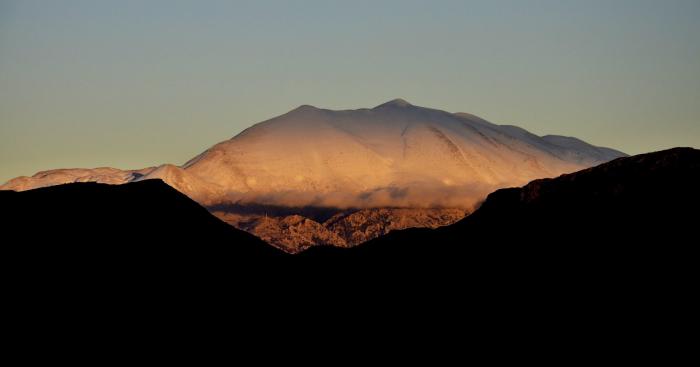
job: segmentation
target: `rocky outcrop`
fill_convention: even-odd
[[[341,213],[324,222],[324,226],[344,239],[348,245],[352,246],[360,244],[388,233],[393,230],[398,230],[415,227],[426,228],[435,228],[451,224],[465,217],[468,212],[462,209],[426,209],[404,208],[381,208],[377,209],[365,209],[351,213]]]
[[[290,253],[297,253],[314,246],[352,247],[396,230],[416,227],[421,228],[435,228],[451,224],[463,218],[468,212],[462,209],[423,209],[401,208],[376,208],[341,212],[322,223],[299,215],[293,215],[277,217],[230,213],[215,210],[214,215],[231,225],[237,228],[251,233],[271,244]]]

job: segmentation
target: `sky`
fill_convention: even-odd
[[[181,164],[217,142],[227,139],[249,126],[306,104],[333,109],[369,108],[398,97],[417,105],[455,112],[469,112],[495,123],[518,125],[540,135],[560,133],[634,154],[678,146],[700,146],[700,0],[584,0],[392,1],[372,0],[320,1],[95,0],[0,0],[0,181],[52,168],[95,167],[139,168],[165,163]]]

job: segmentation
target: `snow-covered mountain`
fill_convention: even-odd
[[[43,171],[32,177],[22,177],[9,181],[2,189],[22,190],[77,181],[93,181],[116,184],[152,178],[160,178],[205,205],[229,202],[248,202],[262,204],[292,206],[321,206],[366,208],[377,207],[471,207],[497,188],[522,185],[535,178],[550,177],[599,164],[626,154],[612,149],[597,147],[574,138],[550,135],[541,137],[515,126],[494,124],[467,113],[453,113],[415,106],[403,100],[397,99],[370,109],[335,111],[305,105],[272,119],[256,124],[234,137],[215,145],[180,167],[169,165],[133,171],[124,171],[109,168]]]
[[[436,227],[453,223],[472,211],[487,194],[499,188],[522,185],[534,179],[556,176],[596,165],[626,155],[613,149],[598,147],[571,137],[549,135],[540,137],[516,126],[494,124],[467,113],[453,113],[415,106],[398,98],[371,109],[335,111],[306,105],[274,118],[254,125],[231,139],[218,143],[180,167],[168,164],[137,170],[120,170],[112,168],[51,170],[11,180],[0,189],[19,191],[65,183],[90,181],[115,184],[154,179],[160,179],[205,206],[222,220],[256,235],[287,252],[297,252],[314,245],[352,246],[394,230],[410,227]],[[308,213],[310,209],[332,210],[333,219],[323,218]],[[270,208],[279,213],[268,217]]]
[[[227,199],[279,205],[302,206],[308,205],[346,207],[470,207],[496,188],[522,185],[535,178],[550,177],[599,164],[625,155],[618,151],[593,146],[577,139],[553,136],[540,137],[514,126],[499,126],[468,114],[454,114],[438,110],[414,106],[403,100],[394,100],[371,109],[336,111],[302,106],[286,114],[255,125],[229,140],[219,143],[185,164],[183,170],[226,189]]]

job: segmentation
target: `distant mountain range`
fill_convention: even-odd
[[[255,234],[290,252],[298,252],[312,245],[352,246],[396,229],[412,227],[436,227],[453,223],[471,211],[491,192],[499,188],[519,186],[537,178],[551,177],[600,164],[626,155],[616,150],[594,146],[575,138],[549,135],[540,137],[516,126],[493,124],[475,116],[415,106],[398,98],[371,109],[335,111],[308,106],[302,106],[278,117],[256,124],[231,139],[215,145],[180,167],[168,164],[137,170],[121,170],[112,168],[51,170],[11,180],[0,189],[20,191],[74,182],[91,182],[118,184],[160,179],[203,205],[229,223]],[[327,225],[328,216],[308,214],[308,207],[321,208],[345,219]],[[270,208],[290,208],[284,215],[268,216]],[[240,210],[251,207],[260,208],[255,213]],[[388,216],[372,214],[373,210],[383,210]],[[360,226],[357,221],[361,216],[364,221]]]

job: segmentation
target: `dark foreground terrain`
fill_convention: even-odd
[[[527,330],[528,334],[547,329],[552,336],[567,335],[575,339],[598,340],[614,345],[629,343],[656,348],[670,344],[676,349],[688,346],[683,330],[697,326],[698,257],[700,225],[700,150],[679,148],[618,159],[596,167],[551,179],[535,180],[524,187],[499,190],[491,194],[475,213],[452,225],[434,230],[413,229],[394,232],[354,248],[316,247],[298,255],[331,263],[335,260],[353,264],[357,275],[375,268],[390,269],[392,282],[381,282],[383,291],[389,293],[397,287],[406,287],[425,297],[417,298],[428,304],[427,309],[453,320],[455,313],[470,310],[469,323],[493,325],[504,322],[507,330]],[[556,341],[565,344],[572,338]]]
[[[419,229],[398,231],[351,249],[317,247],[297,255],[285,254],[254,237],[220,221],[190,199],[161,182],[155,180],[116,186],[96,184],[72,184],[22,192],[0,192],[4,313],[11,324],[15,340],[40,336],[58,347],[66,331],[76,330],[87,336],[81,340],[97,349],[103,340],[90,335],[115,335],[115,329],[150,346],[150,334],[134,333],[147,325],[176,341],[184,329],[196,325],[218,325],[224,320],[254,324],[253,330],[270,335],[262,325],[271,320],[324,320],[327,328],[337,331],[364,325],[359,319],[373,315],[395,332],[423,339],[443,334],[459,345],[453,334],[437,331],[445,325],[459,334],[476,330],[480,338],[514,336],[517,344],[538,343],[537,332],[550,335],[545,349],[565,350],[577,344],[588,354],[591,341],[619,351],[622,344],[686,348],[691,339],[682,337],[696,328],[698,209],[700,202],[700,151],[680,148],[625,158],[559,178],[534,181],[523,188],[503,189],[492,194],[474,214],[455,224],[435,230]],[[295,334],[309,325],[291,327]],[[416,333],[417,328],[427,328],[432,333]],[[584,343],[571,344],[571,336]]]
[[[159,180],[149,180],[123,185],[111,185],[92,183],[77,183],[43,188],[22,192],[0,191],[0,204],[2,208],[3,248],[6,258],[54,268],[81,266],[101,268],[115,266],[127,268],[133,265],[147,264],[153,268],[207,266],[225,258],[233,264],[238,260],[254,257],[285,255],[258,238],[230,226],[211,215],[206,209]]]
[[[593,266],[612,262],[621,266],[641,266],[642,260],[671,261],[694,249],[697,238],[698,220],[697,209],[700,205],[700,151],[688,148],[678,148],[669,150],[618,159],[600,166],[552,179],[535,180],[524,187],[499,190],[491,194],[476,212],[456,224],[438,229],[414,229],[398,231],[353,248],[316,247],[293,257],[300,259],[326,258],[335,263],[339,261],[380,261],[387,266],[426,266],[442,263],[466,269],[507,266],[511,268]],[[69,266],[122,267],[144,264],[156,269],[160,267],[205,268],[232,265],[266,257],[291,257],[249,234],[231,227],[210,214],[198,204],[157,179],[122,185],[108,185],[89,183],[70,184],[20,192],[0,191],[5,258],[58,269]]]

